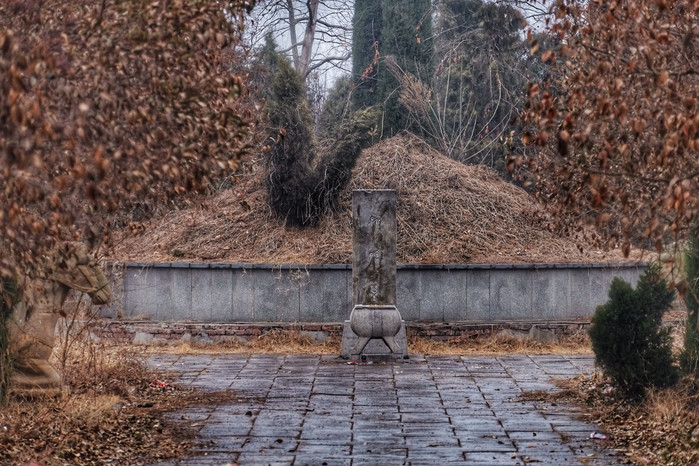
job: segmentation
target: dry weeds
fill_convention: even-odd
[[[170,354],[316,354],[320,355],[333,354],[339,354],[341,342],[337,337],[330,337],[322,342],[317,342],[312,338],[291,330],[273,330],[247,342],[231,340],[200,344],[188,342],[182,342],[166,346],[154,346],[143,348],[147,353]]]
[[[670,389],[651,391],[642,404],[632,404],[619,397],[615,391],[608,392],[609,382],[599,373],[558,382],[563,390],[555,393],[535,392],[524,394],[523,399],[534,401],[557,402],[563,401],[575,404],[581,407],[587,420],[601,425],[604,432],[610,439],[601,442],[604,446],[612,448],[635,464],[662,465],[699,465],[699,387],[696,380],[685,379],[677,386]]]
[[[523,190],[503,180],[494,172],[484,167],[464,165],[441,155],[416,137],[402,135],[385,141],[363,152],[354,168],[349,185],[341,192],[338,211],[325,217],[317,227],[303,229],[286,227],[274,217],[267,205],[263,164],[257,159],[247,162],[233,187],[203,200],[197,207],[173,211],[143,226],[141,236],[122,238],[113,251],[113,259],[125,261],[208,261],[283,264],[349,263],[351,259],[351,190],[356,189],[396,189],[398,193],[398,261],[402,263],[438,263],[617,262],[625,259],[616,251],[604,252],[590,248],[583,242],[560,237],[549,230],[549,218],[543,209]]]
[[[586,334],[578,334],[559,337],[555,343],[542,343],[522,335],[506,332],[501,332],[494,335],[464,338],[457,337],[447,341],[439,341],[422,337],[412,336],[408,338],[408,353],[426,355],[502,355],[518,353],[537,354],[591,354],[590,341]],[[264,334],[248,342],[226,340],[213,343],[196,343],[186,342],[165,346],[150,346],[143,349],[144,353],[169,354],[296,354],[339,355],[341,348],[341,340],[333,335],[321,343],[294,330],[275,330]]]
[[[172,385],[168,375],[146,369],[140,358],[123,348],[101,346],[90,351],[105,357],[89,362],[81,358],[82,354],[77,352],[71,353],[64,377],[70,393],[61,397],[46,397],[30,399],[12,396],[0,412],[0,465],[29,464],[33,461],[44,466],[71,464],[127,464],[132,465],[147,464],[184,455],[194,441],[194,428],[167,419],[165,415],[182,407],[228,400],[234,396],[230,393],[200,393]]]
[[[559,337],[555,343],[542,343],[528,337],[516,335],[506,332],[501,332],[494,335],[485,337],[464,339],[458,338],[447,342],[431,340],[426,338],[409,338],[409,351],[412,353],[430,355],[478,355],[499,356],[511,354],[591,354],[591,348],[589,338],[583,334],[578,334]]]

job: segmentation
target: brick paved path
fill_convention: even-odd
[[[166,464],[191,465],[262,465],[267,464],[298,465],[507,464],[616,464],[617,459],[589,436],[596,426],[577,419],[572,407],[517,400],[522,391],[555,390],[551,378],[565,378],[593,370],[592,358],[588,356],[418,357],[395,364],[350,365],[330,356],[301,356],[247,355],[191,356],[163,355],[149,358],[154,367],[181,372],[180,382],[205,390],[233,390],[238,400],[235,404],[191,408],[171,415],[177,419],[185,419],[198,428],[197,456]]]

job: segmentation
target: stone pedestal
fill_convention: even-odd
[[[396,194],[394,190],[354,190],[353,195],[353,266],[352,270],[354,307],[344,328],[341,356],[355,360],[381,355],[381,359],[407,357],[407,348],[404,323],[396,306]]]
[[[392,361],[398,359],[408,359],[405,322],[401,320],[400,328],[398,332],[393,338],[400,351],[394,354],[382,338],[370,339],[360,354],[353,354],[353,350],[357,345],[359,338],[357,334],[353,331],[350,324],[350,320],[345,320],[344,325],[342,339],[341,357],[355,361],[372,361],[376,362],[387,361]]]

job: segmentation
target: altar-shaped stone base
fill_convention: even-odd
[[[389,362],[408,358],[406,330],[404,320],[400,320],[400,327],[397,334],[393,337],[393,341],[398,352],[392,352],[387,343],[380,337],[370,339],[360,354],[355,353],[360,337],[353,331],[349,320],[345,320],[344,325],[342,339],[341,357],[355,362]]]

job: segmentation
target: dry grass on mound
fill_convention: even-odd
[[[355,166],[350,183],[341,193],[338,211],[325,217],[317,227],[303,229],[286,227],[273,216],[267,205],[263,166],[260,160],[249,161],[234,187],[204,200],[200,207],[174,211],[145,225],[142,235],[121,240],[114,249],[113,257],[118,260],[147,261],[206,261],[283,264],[351,263],[351,190],[356,189],[396,189],[398,193],[398,263],[516,263],[621,261],[620,254],[585,249],[582,253],[574,241],[560,238],[548,230],[547,215],[525,191],[506,182],[485,167],[463,165],[440,154],[414,136],[402,135],[385,141],[364,151]]]

